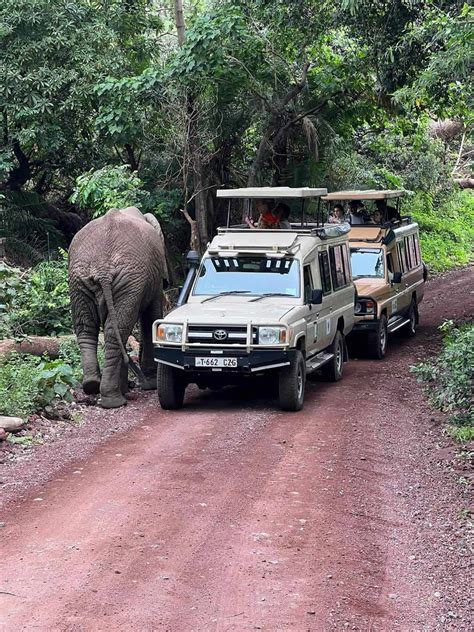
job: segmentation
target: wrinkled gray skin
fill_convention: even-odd
[[[147,379],[146,388],[156,387],[156,366],[153,359],[152,324],[155,319],[162,317],[162,292],[168,278],[163,235],[158,221],[150,214],[144,215],[134,206],[122,210],[112,209],[104,216],[89,223],[76,234],[69,249],[69,283],[73,323],[81,353],[84,391],[89,394],[101,394],[100,404],[105,408],[116,408],[126,403],[125,394],[127,389],[128,361],[125,346],[135,324],[139,319],[141,326],[140,366]],[[102,325],[104,332],[105,360],[101,376],[97,358],[98,333]]]

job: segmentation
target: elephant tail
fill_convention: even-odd
[[[103,278],[96,278],[101,287],[106,305],[109,317],[111,320],[112,326],[123,357],[124,362],[128,367],[129,361],[129,357],[123,344],[118,325],[118,321],[113,299],[110,281]]]

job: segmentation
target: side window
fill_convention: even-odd
[[[415,235],[411,235],[409,238],[410,256],[412,264],[412,268],[420,264],[419,263],[416,249],[415,244]]]
[[[412,254],[410,246],[411,238],[411,236],[408,236],[404,238],[405,246],[405,251],[407,263],[408,270],[411,270],[415,265],[414,259],[412,258]]]
[[[340,288],[346,285],[342,252],[342,246],[334,246],[329,249],[330,259],[330,265],[333,288],[336,289]]]
[[[323,294],[325,295],[330,293],[332,289],[331,286],[330,268],[328,255],[328,251],[323,251],[319,253],[319,262],[320,274],[322,286]]]
[[[351,273],[350,260],[348,252],[348,247],[347,245],[343,245],[342,247],[341,245],[342,250],[344,267],[345,274],[346,284],[350,282],[352,276]]]
[[[405,255],[405,249],[404,242],[400,241],[397,245],[398,254],[400,271],[403,273],[407,270]]]
[[[393,274],[394,270],[393,264],[392,253],[387,253],[386,260],[387,265],[387,269],[389,273]]]
[[[419,241],[418,235],[414,235],[413,237],[415,249],[417,260],[417,265],[421,264],[421,254],[420,250]]]
[[[305,303],[309,303],[313,286],[312,277],[311,272],[310,265],[305,265],[303,270],[304,282],[304,299]]]

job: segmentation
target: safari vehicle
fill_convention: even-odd
[[[266,374],[278,384],[279,404],[283,410],[296,411],[303,407],[306,375],[321,370],[328,380],[336,381],[342,378],[344,362],[347,358],[345,337],[353,328],[355,291],[350,272],[348,239],[349,225],[336,228],[322,225],[318,218],[307,221],[306,202],[315,203],[327,189],[262,187],[217,191],[217,196],[229,200],[229,217],[231,201],[270,198],[299,199],[302,220],[285,229],[253,229],[245,224],[220,228],[200,262],[191,254],[191,267],[176,308],[163,319],[155,321],[153,328],[155,358],[158,363],[158,396],[163,409],[176,409],[182,406],[186,386],[194,382],[201,388],[216,388]]]
[[[374,201],[376,208],[378,223],[374,222],[365,203],[364,214],[360,213],[365,221],[352,226],[349,234],[352,272],[357,292],[355,307],[355,323],[351,338],[366,336],[369,354],[377,359],[381,359],[386,355],[388,335],[400,329],[408,336],[414,336],[419,319],[418,307],[423,298],[424,289],[427,273],[421,257],[419,241],[419,227],[409,216],[401,217],[399,208],[401,196],[406,192],[388,190],[370,191],[343,191],[330,193],[323,198],[330,203],[337,201],[343,205],[348,201]],[[390,201],[395,202],[396,206],[390,206]]]

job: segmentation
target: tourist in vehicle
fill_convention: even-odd
[[[385,199],[377,199],[375,202],[377,209],[381,216],[383,221],[397,221],[401,219],[399,213],[396,208],[388,205]]]
[[[266,229],[270,228],[273,229],[278,228],[279,221],[277,216],[271,211],[274,207],[274,200],[268,199],[256,199],[256,209],[259,214],[259,219],[255,222],[248,216],[245,220],[248,226],[253,229]]]
[[[371,218],[371,223],[378,225],[381,225],[383,221],[383,216],[381,212],[377,209],[374,213]]]
[[[367,215],[365,212],[365,208],[363,204],[360,200],[351,200],[349,203],[350,221],[351,225],[363,224],[367,223]]]
[[[343,206],[340,204],[336,204],[334,207],[332,212],[329,217],[328,222],[329,223],[336,224],[343,223],[345,220],[345,214]]]
[[[287,204],[280,202],[275,207],[272,212],[275,217],[277,218],[278,222],[278,228],[285,229],[287,230],[292,228],[289,219],[290,214],[291,210]]]

